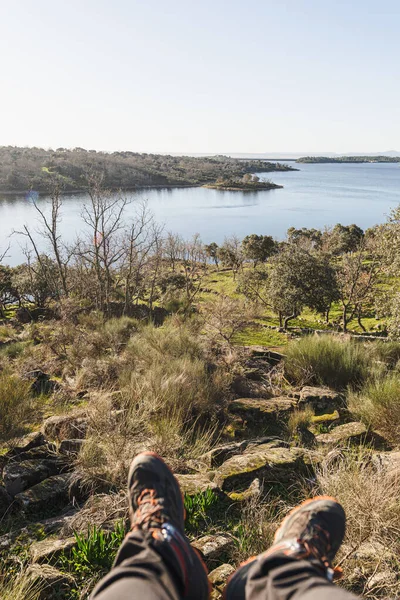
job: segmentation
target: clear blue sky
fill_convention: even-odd
[[[368,152],[400,149],[400,5],[399,1],[340,0],[155,0],[0,0],[0,54],[1,58],[0,145],[23,145],[49,147],[81,147],[108,150],[125,149],[148,152],[249,152],[357,151]]]

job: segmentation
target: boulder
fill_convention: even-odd
[[[370,440],[371,438],[365,425],[360,422],[351,422],[335,427],[331,432],[324,434],[320,434],[315,437],[318,444],[330,446],[345,446],[351,444],[359,444]]]
[[[200,552],[206,564],[209,568],[216,564],[220,563],[224,556],[234,547],[234,543],[233,539],[225,535],[206,535],[192,542],[192,546]]]
[[[288,443],[278,438],[263,436],[265,437],[255,438],[238,442],[234,442],[217,447],[202,455],[199,460],[209,468],[213,468],[219,466],[228,459],[235,455],[243,453],[244,450],[250,446],[254,447],[266,443],[274,444],[274,447],[281,447],[288,446]]]
[[[30,556],[33,563],[42,563],[44,562],[49,563],[54,560],[54,561],[62,554],[68,554],[76,544],[76,537],[70,537],[65,539],[47,539],[32,543],[29,549]]]
[[[235,568],[229,564],[223,564],[218,567],[209,573],[208,577],[213,589],[211,593],[211,600],[219,600],[222,596],[223,591],[225,587],[230,576],[235,572]]]
[[[210,489],[211,490],[218,493],[220,491],[217,485],[213,482],[204,474],[175,474],[181,488],[183,494],[187,494],[189,496],[193,496],[199,493],[203,493]]]
[[[73,577],[65,573],[63,573],[54,567],[47,565],[33,564],[28,567],[27,571],[27,575],[34,585],[38,587],[40,591],[37,600],[56,600],[69,597],[70,590],[75,584]]]
[[[52,416],[45,420],[42,427],[42,430],[45,436],[51,439],[60,441],[67,439],[81,439],[85,438],[88,425],[88,417],[83,414],[66,415],[62,416]]]
[[[13,497],[28,488],[35,485],[51,476],[59,473],[63,464],[56,460],[27,460],[20,462],[9,462],[4,468],[3,473],[3,477],[7,493]]]
[[[400,451],[394,451],[390,452],[383,452],[377,453],[372,455],[371,459],[372,463],[376,469],[380,471],[384,471],[388,473],[392,473],[397,472],[400,474]]]
[[[299,403],[298,401],[299,408],[309,407],[313,409],[316,415],[320,415],[328,413],[333,413],[334,411],[343,407],[343,398],[336,392],[324,387],[318,387],[304,386],[299,394]]]
[[[77,456],[85,443],[85,439],[65,439],[60,442],[59,451],[60,453],[69,456]]]
[[[46,442],[45,438],[42,432],[33,432],[25,436],[14,441],[13,446],[7,454],[11,457],[30,450],[41,446],[45,444]]]
[[[32,460],[39,460],[44,459],[53,460],[59,458],[57,451],[56,445],[51,443],[47,443],[45,444],[19,453],[10,457],[8,452],[6,456],[9,460],[9,462],[18,463],[23,461]]]
[[[229,405],[228,409],[230,413],[240,416],[243,422],[246,422],[248,426],[261,430],[267,434],[274,434],[279,433],[293,411],[297,405],[297,401],[293,398],[285,397],[275,397],[270,399],[250,398],[243,398],[232,401]]]
[[[304,450],[297,448],[274,448],[267,444],[263,444],[255,448],[250,448],[240,455],[231,458],[221,465],[215,473],[214,482],[224,491],[229,492],[233,491],[238,492],[246,488],[257,477],[260,481],[262,486],[265,481],[272,482],[292,483],[301,474],[307,472],[307,463]]]
[[[16,495],[14,499],[21,508],[29,512],[35,512],[63,505],[67,505],[69,501],[69,489],[71,478],[71,474],[63,474],[53,476]]]

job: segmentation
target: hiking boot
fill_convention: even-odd
[[[150,536],[150,543],[153,547],[162,557],[174,577],[181,595],[189,598],[205,600],[209,597],[209,586],[206,567],[197,552],[191,546],[184,532],[184,524],[185,512],[183,498],[178,482],[167,465],[157,454],[150,452],[143,452],[134,459],[131,465],[128,477],[128,483],[129,509],[132,532],[140,531],[144,532]]]
[[[341,572],[333,569],[332,563],[342,543],[345,533],[346,519],[344,509],[334,498],[327,496],[321,496],[307,500],[292,510],[285,518],[276,532],[274,538],[274,545],[267,551],[267,555],[281,552],[286,555],[306,559],[315,560],[317,565],[320,566],[329,580],[336,578]]]
[[[265,552],[257,557],[252,557],[242,564],[236,572],[230,578],[224,591],[224,600],[242,600],[245,596],[245,591],[250,572],[258,568],[256,562],[264,573],[282,565],[280,558],[286,556],[301,560],[308,560],[330,581],[340,576],[340,569],[333,569],[332,562],[342,542],[345,532],[345,514],[341,505],[333,498],[326,496],[321,496],[313,499],[307,500],[291,511],[283,521],[275,534],[273,546]]]

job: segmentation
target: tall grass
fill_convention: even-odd
[[[398,598],[400,594],[400,565],[398,558],[400,551],[399,525],[400,521],[400,478],[392,476],[384,471],[373,469],[368,454],[357,451],[326,462],[317,473],[318,492],[336,497],[343,506],[347,517],[347,532],[345,542],[337,560],[343,560],[344,577],[344,585],[356,593],[369,598]],[[372,578],[376,575],[381,575],[380,586],[374,586]],[[388,572],[396,575],[398,583],[394,583],[386,576]]]
[[[30,389],[31,383],[5,371],[0,372],[0,440],[8,439],[19,433],[24,421],[30,413],[33,407],[33,402]]]
[[[43,587],[39,582],[35,582],[31,577],[24,573],[17,577],[5,579],[0,579],[0,596],[1,600],[39,600]]]
[[[374,430],[378,430],[382,435],[395,444],[400,442],[400,374],[396,371],[388,374],[384,377],[367,381],[359,392],[350,392],[348,399],[348,406],[351,412]]]
[[[95,488],[99,484],[119,486],[125,483],[126,472],[134,454],[144,449],[152,449],[163,455],[172,467],[181,471],[186,468],[187,459],[196,458],[208,450],[217,438],[218,417],[223,407],[231,377],[226,366],[211,365],[200,335],[193,323],[183,324],[175,318],[159,329],[147,324],[131,337],[125,351],[121,357],[118,394],[101,393],[94,397],[89,407],[90,424],[87,441],[78,458],[78,471],[87,484]]]
[[[359,386],[365,381],[369,374],[371,366],[371,358],[365,348],[360,343],[349,341],[342,341],[330,336],[307,336],[298,341],[288,345],[284,364],[285,374],[290,382],[297,385],[311,384],[316,385],[325,385],[340,391],[345,389],[349,386]]]

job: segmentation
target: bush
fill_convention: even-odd
[[[31,382],[23,380],[15,375],[12,375],[5,371],[0,372],[0,440],[9,439],[18,433],[21,429],[21,425],[32,409]]]
[[[311,384],[328,386],[340,391],[345,389],[349,386],[358,387],[367,379],[371,365],[371,361],[367,352],[361,344],[351,341],[342,341],[331,336],[307,336],[298,341],[288,345],[284,364],[285,374],[288,380],[297,385]]]
[[[350,411],[367,425],[380,432],[389,440],[395,443],[400,442],[400,375],[396,372],[392,372],[385,377],[367,382],[359,392],[353,392],[349,394],[348,403]]]

